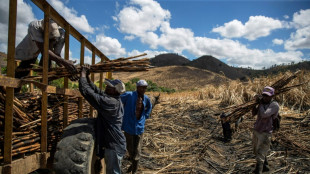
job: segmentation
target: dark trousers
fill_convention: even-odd
[[[22,60],[18,67],[16,68],[15,73],[15,78],[19,78],[19,79],[23,77],[28,76],[30,72],[30,70],[20,71],[19,70],[23,69],[27,69],[32,68],[32,64],[36,64],[35,63],[37,59],[36,57],[28,60]]]
[[[142,143],[143,138],[143,134],[139,135],[132,135],[125,132],[124,135],[125,133],[127,147],[127,151],[129,155],[129,160],[132,161],[132,164],[130,168],[133,173],[137,171],[139,159],[140,159]]]
[[[36,64],[35,63],[37,59],[37,57],[34,57],[34,58],[27,60],[22,60],[18,67],[16,69],[15,74],[15,78],[19,78],[19,79],[29,75],[30,71],[29,69],[32,68],[32,64]],[[39,63],[40,66],[43,66],[43,57],[41,57],[41,59]],[[51,60],[49,59],[48,64],[49,69],[51,66]],[[29,70],[20,71],[18,71],[22,69],[27,69]]]
[[[230,125],[230,123],[229,122],[223,123],[222,121],[222,125],[223,131],[224,141],[230,141],[232,138],[232,131]]]

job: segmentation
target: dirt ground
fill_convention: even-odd
[[[169,97],[160,97],[160,103],[155,106],[152,113],[151,118],[147,120],[143,141],[142,154],[138,173],[243,173],[251,173],[255,166],[255,158],[252,152],[251,129],[256,118],[245,118],[233,136],[233,140],[228,143],[224,143],[222,137],[222,128],[218,118],[220,117],[214,114],[220,112],[219,101],[197,99]],[[271,150],[268,154],[268,158],[271,169],[270,173],[310,173],[310,151],[309,124],[310,116],[309,111],[305,113],[297,113],[281,107],[281,111],[282,118],[280,131],[273,134]],[[129,166],[129,162],[124,159],[123,164],[124,172]]]

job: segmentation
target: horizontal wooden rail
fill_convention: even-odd
[[[82,97],[82,96],[78,90],[62,88],[58,88],[54,86],[45,85],[35,81],[25,81],[18,79],[10,77],[0,75],[0,86],[15,88],[21,87],[23,84],[28,83],[32,83],[37,87],[43,92],[47,92],[49,94],[57,94],[70,96],[77,97]]]

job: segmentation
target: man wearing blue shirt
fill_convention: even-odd
[[[129,155],[129,159],[132,163],[130,167],[128,168],[127,172],[136,173],[138,168],[138,164],[140,157],[143,135],[145,124],[145,120],[149,118],[152,109],[152,105],[150,100],[148,96],[144,95],[146,91],[148,85],[145,80],[140,80],[136,83],[137,91],[130,91],[125,93],[121,95],[121,99],[124,106],[124,114],[122,128],[124,132],[126,138],[127,150]]]

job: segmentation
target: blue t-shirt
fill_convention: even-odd
[[[138,97],[138,93],[135,91],[131,91],[125,93],[121,95],[121,99],[124,106],[124,114],[122,128],[125,132],[130,134],[133,135],[139,135],[143,133],[144,131],[145,120],[149,117],[152,109],[152,105],[150,100],[148,96],[144,95],[143,100],[143,106],[141,116],[142,117],[138,120],[136,117],[136,102]]]

